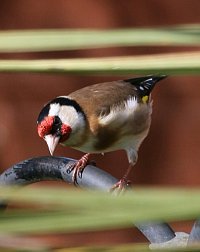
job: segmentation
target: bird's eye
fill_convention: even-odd
[[[60,134],[61,136],[61,131],[60,131],[62,123],[59,117],[57,116],[55,116],[54,119],[51,131],[51,134],[55,134],[59,136]]]
[[[54,119],[54,123],[52,123],[56,126],[60,126],[62,124],[60,118],[57,116],[55,116]]]

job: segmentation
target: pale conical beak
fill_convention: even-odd
[[[50,154],[53,155],[54,151],[56,147],[59,142],[60,137],[53,135],[49,135],[51,134],[47,135],[44,137],[44,139],[46,142],[48,146]]]

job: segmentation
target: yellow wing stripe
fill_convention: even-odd
[[[145,95],[147,96],[143,96],[142,99],[143,103],[144,103],[148,102],[149,96]]]

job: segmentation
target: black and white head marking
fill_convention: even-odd
[[[67,97],[57,97],[44,106],[44,107],[41,111],[38,117],[37,122],[38,123],[40,123],[45,117],[50,115],[55,116],[59,116],[60,110],[61,107],[64,106],[72,107],[72,108],[76,113],[80,113],[85,119],[85,115],[82,109],[79,104],[75,101]]]

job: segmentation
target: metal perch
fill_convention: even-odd
[[[73,163],[77,161],[69,158],[61,157],[54,157],[48,156],[46,157],[38,157],[26,160],[16,164],[9,168],[0,175],[0,185],[25,185],[40,181],[59,180],[71,183],[72,179],[72,174],[68,172],[68,167]],[[78,185],[83,188],[90,188],[104,191],[108,191],[118,180],[106,172],[93,165],[87,165],[82,174],[82,176],[77,178]],[[176,235],[169,225],[165,223],[146,223],[134,224],[144,235],[152,244],[167,244],[171,241],[175,240]],[[190,241],[199,241],[200,235],[197,235],[197,228],[199,232],[199,228],[198,225],[194,225],[193,229],[190,235]],[[176,243],[171,242],[175,245],[173,246],[179,246],[175,244],[180,240],[176,239]],[[1,203],[1,208],[5,208],[5,204]]]

